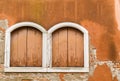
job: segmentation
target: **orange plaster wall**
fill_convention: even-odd
[[[73,0],[0,0],[0,19],[8,19],[9,25],[10,26],[18,22],[25,21],[30,21],[43,25],[46,29],[50,29],[49,28],[57,23],[66,21],[70,21],[78,23],[88,29],[90,35],[91,43],[96,47],[97,51],[97,58],[100,60],[118,60],[120,59],[119,55],[120,57],[119,51],[120,53],[120,46],[119,44],[120,38],[119,36],[120,32],[117,27],[117,23],[115,11],[115,0]]]
[[[98,66],[95,70],[93,75],[89,77],[89,80],[87,81],[119,81],[115,78],[112,79],[112,74],[109,67],[105,64],[103,65],[98,65]]]
[[[90,43],[96,47],[97,51],[97,59],[101,61],[110,60],[114,61],[117,60],[117,61],[120,60],[120,32],[118,28],[118,25],[119,23],[116,18],[116,8],[115,1],[117,0],[0,0],[0,19],[8,19],[9,25],[10,26],[15,24],[16,23],[24,21],[31,21],[39,24],[45,27],[47,30],[52,26],[60,22],[69,21],[78,23],[83,26],[89,31],[90,39]],[[112,79],[112,75],[110,70],[108,66],[105,64],[103,65],[98,65],[94,72],[95,73],[91,76],[90,76],[88,81],[117,81],[117,78]],[[62,81],[64,81],[64,74],[60,74],[59,76],[61,80]]]
[[[18,22],[25,21],[31,21],[40,24],[46,28],[46,29],[50,29],[49,28],[57,23],[67,21],[75,22],[80,24],[86,28],[88,29],[90,36],[91,42],[97,49],[97,58],[100,60],[119,60],[120,58],[120,53],[119,55],[120,47],[119,43],[120,39],[119,34],[120,33],[117,27],[117,25],[115,13],[115,0],[73,0],[31,0],[0,0],[0,5],[2,5],[2,7],[0,7],[0,19],[8,19],[9,23],[9,27],[10,26]]]

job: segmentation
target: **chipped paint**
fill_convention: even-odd
[[[119,62],[115,61],[101,61],[97,59],[96,54],[96,49],[93,48],[95,47],[89,47],[91,48],[90,53],[90,71],[89,73],[90,77],[94,76],[92,77],[95,77],[94,73],[96,68],[97,68],[104,65],[109,68],[111,73],[112,79],[113,81],[115,79],[117,81],[118,78],[118,81],[120,81],[120,68],[118,67],[114,67],[117,65],[115,64],[120,65],[120,62],[118,61]],[[91,81],[91,78],[90,78],[89,77],[89,81]],[[99,69],[98,72],[100,72]],[[103,69],[106,71],[104,68]],[[98,75],[99,75],[99,74],[98,73]],[[106,79],[106,81],[107,81],[107,80]]]

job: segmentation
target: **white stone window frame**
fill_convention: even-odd
[[[89,40],[88,31],[84,28],[78,24],[77,23],[67,22],[62,22],[64,23],[60,23],[55,25],[48,30],[48,51],[49,49],[48,54],[49,59],[48,57],[49,60],[48,61],[48,68],[49,66],[48,71],[49,72],[89,72]],[[52,33],[56,30],[61,28],[65,28],[63,27],[69,27],[77,29],[81,32],[83,33],[84,37],[84,67],[52,67]]]
[[[4,63],[5,61],[4,66],[5,67],[4,70],[6,72],[46,72],[47,69],[46,66],[47,68],[46,63],[46,56],[45,58],[46,54],[46,46],[47,42],[46,44],[47,38],[47,32],[44,28],[43,26],[42,28],[42,26],[32,22],[21,22],[19,23],[18,23],[8,28],[5,33],[5,56]],[[42,46],[42,67],[10,67],[10,46],[11,36],[11,32],[15,30],[16,29],[20,28],[21,27],[25,27],[26,26],[38,29],[41,33],[42,31],[42,43],[43,41]]]
[[[7,72],[89,72],[89,40],[88,31],[84,28],[78,24],[70,22],[64,22],[57,24],[52,27],[47,31],[42,26],[32,22],[22,22],[18,23],[10,27],[6,30],[5,41],[5,62],[4,67],[5,65],[4,71]],[[43,40],[42,47],[42,67],[10,67],[10,44],[11,36],[11,32],[18,28],[22,27],[26,26],[27,26],[35,28],[42,32],[42,42]],[[52,33],[56,30],[60,28],[64,28],[62,27],[71,27],[77,29],[83,33],[84,35],[84,67],[52,67],[52,40],[51,42],[52,38]]]

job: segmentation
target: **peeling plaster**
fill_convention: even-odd
[[[0,41],[4,41],[5,36],[4,32],[5,34],[5,31],[8,27],[8,21],[6,20],[0,20]]]
[[[9,28],[8,27],[8,20],[6,19],[4,20],[0,20],[0,28],[5,29]]]
[[[92,76],[93,76],[93,74],[98,65],[102,65],[106,64],[110,69],[112,74],[112,78],[113,80],[116,76],[118,80],[119,81],[120,81],[120,68],[118,68],[116,67],[115,69],[116,63],[117,62],[109,61],[99,61],[96,56],[96,49],[92,48],[91,47],[90,54],[90,70],[89,75]],[[118,61],[117,65],[119,63],[120,64]]]
[[[111,61],[97,61],[97,63],[96,61],[97,65],[101,65],[105,64],[110,68],[112,75],[112,79],[113,79],[117,76],[118,81],[120,81],[120,68],[114,68],[115,65],[116,64]]]

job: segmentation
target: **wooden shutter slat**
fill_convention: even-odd
[[[60,29],[59,32],[59,55],[60,65],[58,66],[62,67],[66,67],[67,65],[67,28],[62,28],[64,29]]]
[[[54,32],[53,36],[51,37],[53,37],[52,40],[52,48],[55,48],[53,49],[52,50],[52,57],[53,61],[52,59],[53,68],[55,66],[59,66],[58,58],[56,57],[58,57],[59,49],[59,32]]]
[[[76,59],[78,60],[76,66],[80,66],[83,67],[84,65],[84,40],[83,33],[79,31],[76,31],[77,35],[76,33]]]
[[[73,68],[76,64],[77,63],[76,58],[76,31],[74,29],[68,28],[68,67],[72,67],[73,65]]]
[[[19,62],[19,66],[26,66],[26,40],[27,32],[27,28],[26,27],[24,28],[20,28],[18,31],[18,56]]]
[[[53,62],[53,67],[66,67],[67,65],[67,28],[63,28],[65,29],[58,29],[60,30],[55,32],[58,32],[59,35],[56,35],[56,38],[54,35],[53,43],[53,47],[54,49],[53,50],[53,57],[54,55],[57,57],[54,57]],[[55,48],[57,45],[56,46],[57,43],[55,42],[58,38],[58,46],[59,45],[58,48],[59,49]],[[56,51],[54,51],[55,50],[58,50],[58,52]],[[58,36],[58,37],[57,38],[57,36]]]
[[[13,67],[17,66],[18,67],[22,66],[26,66],[26,41],[27,29],[25,26],[24,28],[20,28],[16,30],[15,29],[12,33],[11,42],[12,46],[11,44],[11,66],[15,66]]]
[[[18,43],[18,33],[19,32],[15,31],[13,32],[12,32],[11,36],[12,34],[11,39],[11,43],[10,56],[11,57],[10,60],[10,66],[12,67],[13,66],[17,66],[18,62],[18,58],[17,60],[18,55],[17,51],[18,47],[17,48],[18,44],[17,41]]]
[[[32,66],[36,67],[40,66],[38,67],[42,66],[42,34],[39,30],[32,28],[28,28],[27,44],[27,66],[32,67]]]
[[[84,63],[83,62],[84,56],[83,58],[84,52],[82,51],[84,51],[83,47],[84,49],[83,44],[84,44],[83,39],[83,35],[79,30],[71,28],[68,28],[68,67],[78,67],[83,66]]]

